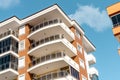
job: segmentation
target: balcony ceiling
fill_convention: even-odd
[[[86,38],[88,37],[83,36],[83,44],[85,49],[87,53],[90,53],[96,50],[95,46]]]
[[[31,25],[35,25],[40,23],[41,22],[42,22],[53,19],[58,18],[58,19],[62,19],[65,24],[66,22],[66,25],[70,27],[71,26],[70,21],[66,15],[59,9],[61,8],[57,8],[59,7],[55,5],[51,7],[39,12],[28,17],[22,20],[22,24],[29,23]]]
[[[58,24],[51,25],[47,27],[39,29],[40,30],[36,30],[37,32],[30,33],[33,35],[27,37],[29,37],[29,38],[37,41],[38,40],[43,39],[52,35],[59,34],[64,34],[64,37],[70,41],[71,41],[74,39],[70,36],[72,35],[67,34],[69,33],[65,31],[62,27],[62,24],[61,26],[58,22]]]
[[[12,80],[17,78],[17,74],[16,74],[11,71],[7,69],[8,70],[0,71],[0,80]]]
[[[76,55],[64,44],[62,44],[64,43],[60,41],[54,42],[53,40],[54,43],[49,42],[48,41],[49,45],[41,46],[47,43],[45,43],[41,45],[39,45],[40,47],[37,49],[29,53],[29,54],[34,56],[37,57],[43,56],[51,53],[57,52],[61,52],[62,51],[67,54],[67,55],[71,57]],[[51,43],[51,44],[50,45],[50,43]]]
[[[30,69],[30,73],[41,74],[42,74],[52,71],[57,70],[68,65],[63,59],[64,58],[60,58],[53,60],[49,61],[49,63],[44,65],[43,66],[41,62],[41,66],[35,65],[37,66],[39,67],[35,67],[34,65],[34,69],[33,66],[31,71]],[[48,61],[44,62],[42,63],[47,63]]]

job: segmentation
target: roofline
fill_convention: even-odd
[[[117,4],[120,3],[119,1],[117,2],[116,2],[106,7],[106,11],[108,12],[108,8]],[[117,12],[110,14],[107,15],[110,17],[118,13],[120,13],[120,11],[117,11]]]
[[[84,31],[80,26],[75,20],[71,20],[69,16],[68,18],[68,16],[63,10],[60,6],[59,7],[57,3],[55,4],[54,4],[48,7],[36,12],[37,13],[34,13],[26,17],[21,19],[16,16],[15,15],[11,17],[0,22],[1,25],[3,23],[14,18],[16,18],[19,22],[20,24],[22,20],[23,21],[28,18],[32,17],[32,16],[41,12],[52,7],[57,6],[55,7],[59,9],[58,10],[62,11],[62,12],[67,19],[72,23],[73,21],[80,27],[80,31],[84,34]],[[23,24],[24,24],[24,23],[23,22]]]
[[[117,2],[116,2],[106,7],[107,8],[114,5],[118,3],[120,3],[119,1]]]
[[[16,18],[21,21],[22,20],[23,20],[36,14],[49,8],[55,5],[59,6],[56,4],[54,4],[50,6],[41,10],[34,13],[21,19],[15,15],[12,16],[0,22],[0,23],[4,22],[13,18]]]

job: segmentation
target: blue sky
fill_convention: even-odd
[[[96,47],[96,52],[95,50],[94,54],[97,60],[97,62],[94,66],[99,70],[99,79],[102,80],[119,80],[120,78],[120,57],[117,52],[118,44],[117,40],[114,37],[112,31],[112,26],[111,22],[108,17],[106,13],[106,7],[110,5],[119,1],[120,0],[1,0],[0,3],[0,21],[2,21],[10,17],[15,15],[21,19],[34,13],[43,9],[56,3],[63,9],[65,13],[71,17],[71,18],[76,20],[81,26],[84,29],[85,33],[87,36],[93,43]]]

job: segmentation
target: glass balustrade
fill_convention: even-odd
[[[18,35],[15,31],[9,30],[5,32],[0,34],[0,39],[9,35],[15,35],[13,36],[18,37]]]
[[[63,38],[63,35],[57,34],[59,35],[55,35],[48,37],[45,38],[37,41],[31,40],[30,50],[31,49],[32,49],[38,46],[38,45],[42,45],[41,44],[49,42],[55,40]]]
[[[29,67],[32,67],[43,62],[47,61],[58,58],[63,57],[66,55],[62,52],[57,52],[59,53],[48,54],[50,55],[43,56],[32,61],[29,65]]]
[[[3,70],[11,68],[17,71],[17,64],[12,62],[8,62],[8,63],[1,64],[0,67],[0,71],[4,71]]]
[[[37,25],[32,27],[31,29],[30,27],[30,33],[31,33],[37,30],[47,26],[50,25],[58,23],[59,23],[63,22],[59,19],[56,19],[52,20],[46,21]]]
[[[40,77],[35,79],[34,78],[31,80],[50,80],[58,78],[61,78],[66,76],[70,74],[68,71],[63,70],[63,71],[52,72],[45,75],[41,76]]]

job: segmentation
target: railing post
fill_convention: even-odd
[[[9,64],[9,68],[11,68],[11,62],[7,63]]]

